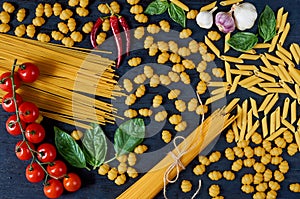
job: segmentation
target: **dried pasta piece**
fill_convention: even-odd
[[[182,48],[178,48],[178,52],[177,52],[180,56],[185,57],[189,56],[191,53],[190,49],[186,47],[180,47]]]
[[[264,192],[267,190],[268,186],[269,185],[265,182],[264,182],[262,183],[261,183],[256,186],[256,190],[259,191],[256,193],[263,193],[266,194]]]
[[[57,25],[60,32],[65,33],[63,34],[67,34],[69,31],[69,29],[66,23],[62,22],[59,22]]]
[[[126,175],[122,174],[118,176],[117,177],[114,181],[116,185],[121,185],[125,183],[126,181]]]
[[[261,173],[256,173],[254,176],[253,180],[253,184],[261,184],[259,183],[263,182],[264,178],[263,180],[263,174]]]
[[[216,181],[221,179],[222,177],[222,173],[219,171],[212,171],[208,173],[208,176],[211,180]]]
[[[112,1],[110,4],[110,8],[111,8],[113,13],[119,14],[120,12],[120,6],[118,2],[116,1]]]
[[[223,69],[219,68],[213,68],[212,71],[212,73],[215,77],[220,78],[224,77],[225,73]]]
[[[158,25],[154,24],[149,24],[147,27],[147,29],[148,33],[152,34],[156,34],[160,31],[160,27]]]
[[[254,179],[252,174],[245,174],[241,179],[241,183],[244,184],[248,185],[252,184]]]
[[[152,67],[150,66],[144,66],[144,74],[145,74],[147,78],[151,78],[154,74],[154,71]]]
[[[202,61],[198,63],[196,70],[200,73],[205,71],[207,67],[207,62],[202,60]]]
[[[134,15],[136,16],[134,17],[137,22],[142,23],[147,23],[148,22],[148,18],[145,14],[141,13],[141,14]]]
[[[235,158],[235,154],[232,148],[226,148],[225,151],[225,157],[229,160],[234,160]]]
[[[31,24],[27,26],[26,29],[26,33],[29,38],[33,38],[35,34],[36,30],[34,25],[32,24]]]
[[[127,162],[127,158],[128,158],[126,154],[119,156],[116,158],[120,163],[126,163]]]
[[[137,75],[134,79],[134,82],[137,84],[142,84],[146,81],[147,77],[146,78],[145,74],[141,74]]]
[[[218,151],[216,151],[212,153],[211,154],[209,157],[210,162],[213,163],[219,161],[221,157],[221,153]]]
[[[152,105],[155,109],[156,108],[160,106],[162,102],[163,98],[161,95],[157,95],[153,98]]]
[[[2,5],[3,10],[7,12],[8,13],[13,13],[15,9],[14,5],[8,2],[4,2]]]
[[[136,178],[138,176],[138,172],[136,171],[137,170],[131,167],[128,167],[127,169],[127,173],[129,177],[134,178]]]
[[[231,170],[236,171],[236,172],[242,169],[243,163],[244,162],[240,159],[239,159],[235,161],[234,161],[231,167]]]
[[[180,95],[181,91],[178,89],[172,89],[174,90],[170,90],[170,92],[168,94],[168,99],[173,100],[171,99],[175,99]]]
[[[52,16],[53,12],[53,10],[51,4],[47,3],[44,5],[44,12],[45,16],[49,18],[50,17]]]
[[[136,157],[135,153],[130,152],[128,155],[127,161],[128,163],[128,165],[133,166],[135,165],[137,160]]]
[[[284,174],[288,172],[289,170],[289,163],[285,160],[281,162],[278,167],[279,171]]]
[[[146,87],[144,85],[140,85],[137,89],[135,93],[136,97],[141,97],[145,94],[146,90]]]
[[[185,72],[181,72],[180,74],[180,78],[183,83],[186,84],[190,84],[191,81],[189,75]]]
[[[191,191],[192,187],[192,185],[190,181],[188,180],[183,180],[181,183],[181,188],[182,192],[186,193],[190,191]]]
[[[118,173],[117,169],[113,167],[114,168],[112,168],[108,171],[107,176],[109,180],[115,180],[117,178],[118,174]]]
[[[149,53],[148,51],[149,56],[155,56],[157,54],[158,50],[158,45],[155,43],[153,43],[149,48]]]
[[[171,135],[170,131],[166,130],[163,130],[162,133],[162,139],[165,143],[169,143],[170,142],[172,138],[172,133]]]
[[[211,53],[207,53],[203,55],[202,56],[202,60],[207,61],[205,62],[210,62],[214,61],[215,57],[215,55]]]
[[[188,45],[189,49],[190,49],[191,53],[197,53],[199,50],[199,43],[197,41],[193,40],[191,40]]]
[[[243,152],[242,148],[235,146],[237,147],[233,147],[233,152],[234,150],[235,156],[236,156],[240,158],[242,158],[244,155],[244,150]]]
[[[182,100],[176,100],[175,102],[175,106],[178,111],[180,112],[184,112],[186,109],[186,103]]]
[[[53,12],[54,16],[59,16],[60,15],[62,11],[62,7],[60,3],[56,3],[54,4],[52,10],[53,8]]]
[[[204,42],[200,42],[199,45],[199,52],[201,55],[205,55],[207,52],[207,46]]]
[[[142,11],[144,11],[142,6],[140,5],[135,5],[130,8],[130,13],[133,14],[140,14],[144,12]]]
[[[271,164],[275,165],[279,165],[283,160],[283,158],[278,156],[274,156],[276,157],[272,157],[271,160]]]
[[[252,142],[256,144],[260,144],[262,141],[262,137],[259,133],[255,132],[251,137]]]
[[[67,20],[73,16],[73,12],[69,9],[65,9],[64,11],[63,9],[59,16],[61,20]]]
[[[92,29],[94,24],[92,23],[94,22],[88,22],[84,24],[82,28],[82,31],[87,34],[91,32]]]
[[[264,165],[268,165],[271,161],[272,156],[269,154],[264,154],[266,155],[262,156],[260,162],[264,164]]]
[[[276,181],[281,182],[285,179],[284,174],[279,171],[280,170],[275,170],[274,174],[274,178]]]
[[[264,180],[265,182],[269,182],[272,178],[273,177],[273,173],[270,169],[266,169],[263,175],[264,176]]]
[[[125,100],[125,104],[129,106],[134,104],[137,98],[135,94],[131,94],[127,96]]]
[[[39,3],[36,8],[35,11],[35,16],[38,17],[42,17],[44,14],[44,5],[41,3]]]
[[[135,146],[134,153],[138,154],[142,154],[148,150],[148,147],[145,145],[138,145],[136,148]]]
[[[179,38],[184,39],[190,37],[192,34],[192,30],[188,28],[184,29],[179,33]]]
[[[248,158],[252,158],[254,154],[254,150],[249,146],[248,146],[244,148],[244,155]]]
[[[151,116],[153,112],[152,111],[152,110],[145,108],[141,108],[143,109],[139,109],[139,114],[145,117],[147,117]]]
[[[215,184],[214,184],[210,186],[208,191],[210,196],[213,197],[215,197],[219,195],[220,193],[220,186]]]
[[[81,42],[83,39],[83,35],[78,31],[73,31],[70,36],[74,41],[75,42]]]
[[[221,37],[221,35],[216,31],[209,31],[207,36],[208,36],[209,39],[213,41],[218,41]]]
[[[79,0],[69,0],[68,3],[69,6],[74,7],[78,5],[79,4]]]
[[[244,166],[249,168],[253,166],[255,164],[256,160],[253,158],[248,158],[243,160]]]
[[[35,17],[32,21],[32,23],[33,25],[38,27],[42,26],[45,22],[45,19],[42,17]]]
[[[194,69],[195,67],[195,65],[193,61],[188,59],[184,59],[183,61],[182,59],[182,65],[187,69]]]
[[[203,72],[201,72],[199,76],[200,79],[205,82],[210,82],[211,80],[211,75],[210,77],[209,73]]]
[[[142,59],[139,57],[134,57],[128,60],[128,65],[132,67],[135,67],[141,64]]]
[[[177,132],[181,132],[185,130],[187,126],[187,122],[186,121],[182,121],[179,123],[174,127]]]
[[[124,162],[120,162],[120,163],[117,168],[119,174],[122,174],[126,172],[127,170],[127,166],[126,161]]]
[[[201,164],[197,165],[196,165],[193,170],[193,173],[196,175],[201,175],[205,173],[206,169],[205,165]]]
[[[169,56],[171,56],[166,52],[165,51],[163,52],[162,53],[158,55],[157,62],[157,63],[162,64],[164,64],[169,60]]]
[[[235,178],[235,174],[231,171],[225,171],[223,172],[223,176],[226,180],[230,181],[233,181]]]
[[[161,75],[159,76],[160,82],[161,84],[166,86],[170,84],[171,84],[171,80],[168,75]]]
[[[83,17],[85,17],[89,15],[89,10],[85,8],[81,7],[77,7],[76,10],[76,14],[77,12],[78,16]]]
[[[70,47],[74,46],[74,42],[72,38],[70,37],[64,37],[62,40],[62,44],[63,44],[68,47]]]
[[[137,27],[134,31],[134,36],[136,39],[140,39],[144,36],[145,32],[144,27],[142,26]]]
[[[292,143],[290,144],[289,144],[287,148],[287,152],[290,156],[294,156],[298,151],[298,145],[296,143]]]
[[[254,154],[259,157],[266,155],[265,154],[265,149],[263,147],[259,146],[258,146],[254,148]]]
[[[211,163],[209,159],[205,156],[200,155],[198,158],[199,162],[204,165],[207,166],[209,166]]]
[[[145,49],[149,49],[152,44],[154,43],[154,39],[153,36],[147,36],[144,41],[144,47]]]
[[[128,4],[133,5],[137,4],[141,1],[139,0],[126,0]]]
[[[197,85],[197,89],[196,87],[198,94],[204,94],[205,93],[207,89],[207,85],[205,81],[201,80],[203,81],[200,81]]]
[[[101,32],[97,35],[96,42],[99,46],[100,45],[105,41],[107,34],[105,32]]]
[[[174,53],[178,53],[179,48],[177,43],[174,41],[170,41],[168,42],[169,50]]]
[[[158,75],[156,74],[155,74],[151,77],[150,82],[150,87],[157,87],[160,83],[160,79]]]
[[[10,25],[8,24],[3,23],[1,24],[0,25],[0,33],[7,33],[10,29]]]
[[[110,12],[110,11],[106,4],[102,3],[98,5],[98,11],[103,14],[109,14]]]
[[[99,175],[106,175],[110,169],[110,166],[109,165],[105,163],[106,164],[103,164],[99,167],[98,172]]]
[[[254,192],[254,187],[251,185],[245,185],[247,184],[241,186],[241,190],[245,193],[249,194]]]
[[[197,108],[198,104],[198,100],[196,98],[192,98],[188,103],[188,111],[195,111]]]
[[[185,69],[185,67],[181,64],[174,64],[172,68],[172,71],[179,73],[183,72]]]
[[[37,36],[37,40],[39,41],[48,43],[50,40],[50,36],[44,33],[39,33]]]
[[[137,111],[133,109],[129,109],[124,112],[124,116],[129,118],[133,118],[137,116]]]
[[[25,25],[24,24],[20,24],[22,25],[17,26],[14,31],[14,33],[17,37],[21,37],[25,35],[26,29]]]
[[[76,28],[76,20],[73,18],[69,18],[71,19],[68,19],[67,25],[70,31],[73,32]]]
[[[173,115],[169,117],[169,122],[174,125],[175,125],[179,124],[182,120],[182,119],[181,115],[175,114],[173,114]]]
[[[300,191],[300,183],[293,183],[289,185],[289,190],[293,192],[299,193]]]
[[[258,173],[263,173],[264,172],[266,168],[265,165],[259,162],[257,162],[253,165],[253,169]]]
[[[188,11],[186,14],[187,19],[195,19],[199,12],[200,11],[196,10],[192,9],[193,10]]]
[[[26,11],[25,8],[20,8],[22,9],[19,9],[16,16],[17,16],[17,20],[20,22],[21,22],[25,19],[26,15]]]

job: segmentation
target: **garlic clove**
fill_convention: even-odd
[[[199,26],[199,27],[207,29],[211,28],[213,24],[213,12],[218,8],[216,7],[214,8],[210,11],[203,11],[199,12],[196,18],[196,21]]]
[[[253,27],[258,15],[255,6],[252,4],[247,2],[245,3],[232,5],[232,9],[234,13],[234,17],[237,29],[241,30],[241,31],[252,28]]]
[[[220,12],[216,14],[215,19],[215,23],[217,27],[218,27],[221,32],[225,33],[229,33],[234,31],[235,29],[235,22],[232,16],[232,12],[231,11],[229,12]]]

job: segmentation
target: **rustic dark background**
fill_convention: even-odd
[[[32,184],[27,181],[24,174],[25,168],[29,162],[22,162],[17,159],[14,153],[14,146],[21,137],[13,137],[8,134],[5,129],[5,122],[9,115],[0,108],[0,127],[1,131],[0,140],[0,199],[23,199],[27,198],[36,199],[45,198],[42,189],[42,183]],[[96,171],[88,172],[90,171],[71,168],[69,169],[78,172],[83,181],[82,189],[76,193],[72,194],[65,193],[61,198],[91,199],[100,198],[115,198],[136,181],[131,179],[124,185],[118,187],[113,182],[108,180],[105,176],[99,176]],[[284,6],[285,10],[289,12],[288,20],[291,24],[291,30],[285,45],[295,42],[299,43],[300,37],[299,31],[300,25],[298,21],[300,18],[300,0],[270,0],[256,1],[252,0],[248,2],[254,3],[259,13],[262,11],[265,5],[269,5],[273,10],[277,11],[280,7]],[[199,178],[193,174],[192,170],[198,161],[195,159],[180,175],[178,182],[168,186],[168,197],[173,199],[178,198],[190,198],[196,189]],[[283,199],[295,199],[300,198],[300,193],[291,193],[288,189],[288,184],[300,181],[300,173],[299,169],[300,161],[300,155],[299,153],[291,158],[284,152],[284,158],[288,160],[290,164],[290,171],[285,175],[286,179],[281,185],[281,189],[278,193],[278,198]],[[239,180],[228,182],[223,179],[215,183],[221,186],[221,193],[225,198],[234,199],[242,198],[247,199],[252,197],[241,192]],[[30,15],[23,23],[29,24],[33,16],[35,7],[39,3],[49,2],[53,4],[53,0],[48,1],[34,0],[36,1],[24,0],[7,0],[13,2],[16,8],[26,7]],[[111,1],[91,1],[89,8],[90,12],[89,16],[85,18],[76,17],[80,27],[87,21],[95,21],[100,14],[97,10],[97,5],[101,2],[112,2]],[[46,128],[48,136],[47,140],[53,142],[53,126],[55,125],[60,127],[67,131],[72,131],[74,127],[67,125],[45,118],[43,124]],[[194,30],[193,39],[201,42],[206,31],[198,28],[193,20],[189,20],[186,25]],[[208,188],[213,182],[208,179],[207,175],[199,177],[203,180],[203,186],[197,198],[205,199],[210,198],[208,194]],[[130,21],[130,25],[133,29],[138,26],[129,12],[129,5],[123,1],[118,1],[122,6],[122,14]],[[230,169],[230,164],[223,156],[221,161],[210,166],[207,170],[225,170]],[[192,180],[193,186],[193,190],[186,194],[182,193],[180,189],[180,182],[184,179]],[[56,28],[57,18],[50,18],[42,28],[42,31],[49,33]],[[203,5],[212,2],[211,0],[195,1],[185,0],[191,9],[198,9]],[[222,135],[213,149],[222,151],[226,148],[234,145],[225,143],[224,133]],[[145,139],[145,143],[149,146],[150,150],[159,146],[162,142],[156,142],[155,139],[159,139],[159,135],[154,137]],[[250,93],[240,88],[237,93],[231,97],[239,96],[243,99],[248,98]],[[150,17],[150,22],[154,23],[163,18],[169,20],[168,15],[164,14],[159,16]],[[81,44],[76,46],[91,48],[88,36],[86,36]],[[104,127],[106,132],[111,135],[116,127],[112,125]],[[249,172],[254,173],[249,169],[245,169],[241,172],[238,172],[236,179],[240,179],[243,174]],[[117,72],[122,75],[130,68],[126,66],[122,66]],[[178,25],[172,23],[172,29],[177,30],[181,30]],[[144,7],[152,1],[146,0],[141,2]],[[15,27],[18,23],[15,18],[10,24]],[[67,1],[58,0],[62,5],[66,7]],[[259,96],[253,95],[259,101],[263,100]],[[133,52],[132,56],[140,54],[142,52]],[[163,198],[162,192],[155,198]],[[256,32],[256,26],[251,31]],[[13,34],[12,29],[8,34]],[[278,103],[282,104],[282,98]],[[0,5],[5,1],[1,0]]]

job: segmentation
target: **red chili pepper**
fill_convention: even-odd
[[[96,37],[97,31],[98,33],[99,28],[103,22],[103,19],[99,17],[95,23],[91,31],[90,36],[90,41],[93,47],[96,48],[97,46]]]
[[[119,68],[121,62],[122,54],[122,40],[119,27],[118,21],[118,17],[114,15],[113,15],[111,16],[110,17],[110,24],[112,29],[112,33],[113,32],[117,47],[118,53],[118,57],[117,61],[116,68]]]
[[[127,42],[126,45],[126,53],[128,57],[129,54],[131,42],[131,39],[130,30],[129,26],[125,18],[126,17],[120,16],[118,18],[120,23],[124,30],[126,41]]]

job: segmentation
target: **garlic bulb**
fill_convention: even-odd
[[[214,8],[210,11],[203,11],[199,12],[196,18],[196,21],[199,26],[199,27],[207,29],[211,28],[213,24],[213,12],[218,8],[216,7]]]
[[[216,14],[215,19],[215,23],[217,27],[218,27],[221,32],[226,33],[233,32],[235,29],[235,22],[232,16],[232,12],[231,11],[229,12],[220,12]]]
[[[232,6],[232,10],[234,11],[234,16],[236,24],[237,29],[241,30],[241,31],[252,28],[257,18],[257,12],[255,7],[253,4],[249,3],[245,2],[247,3],[237,4],[236,4]]]

